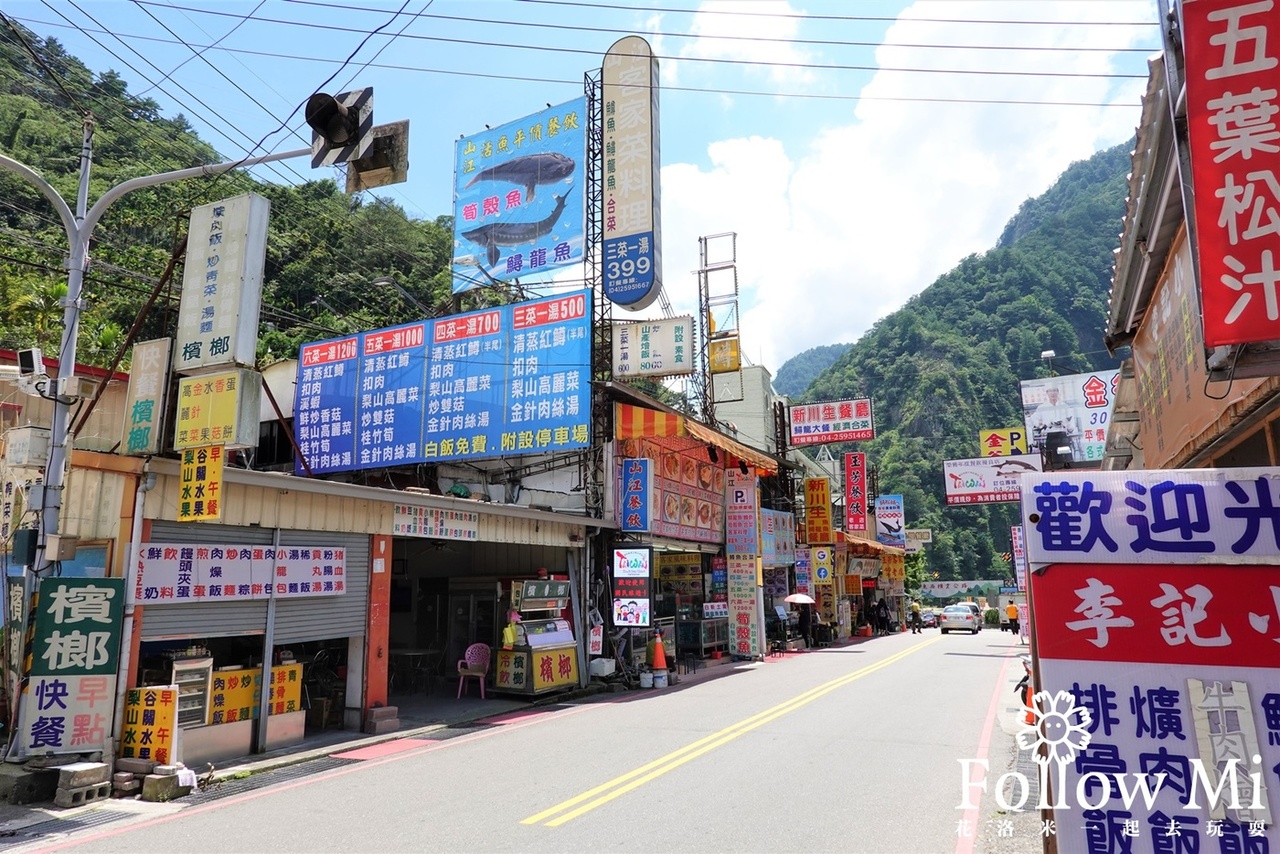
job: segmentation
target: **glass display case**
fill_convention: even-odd
[[[178,698],[177,725],[184,728],[202,727],[209,723],[209,702],[210,698],[213,666],[213,657],[206,658],[178,659],[173,660],[172,683],[178,686]]]

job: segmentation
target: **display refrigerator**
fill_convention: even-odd
[[[498,648],[494,668],[494,691],[532,696],[577,687],[579,682],[577,642],[569,622],[564,618],[526,620],[516,625],[515,643],[508,648]]]
[[[186,729],[206,726],[209,722],[213,661],[212,657],[177,659],[173,661],[172,683],[178,687],[177,726]]]

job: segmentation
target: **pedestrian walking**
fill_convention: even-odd
[[[1010,599],[1006,607],[1006,614],[1010,629],[1016,636],[1020,634],[1019,612],[1017,604]]]
[[[910,615],[912,632],[917,634],[922,633],[922,616],[920,604],[918,600],[913,600],[910,609]]]
[[[805,642],[805,649],[811,649],[814,645],[812,635],[812,613],[808,604],[802,604],[798,620],[798,629]]]
[[[881,598],[876,607],[876,618],[878,633],[886,636],[889,632],[890,615],[889,608],[885,599]]]

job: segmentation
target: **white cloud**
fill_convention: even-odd
[[[1128,137],[1136,121],[1144,81],[1034,76],[1033,72],[1115,73],[1117,56],[1108,52],[926,50],[908,45],[945,44],[1118,48],[1159,39],[1153,28],[1071,26],[1086,10],[1089,20],[1155,20],[1155,9],[1132,3],[1025,2],[1020,4],[923,0],[906,8],[875,53],[879,68],[850,114],[815,101],[815,121],[809,138],[760,135],[714,141],[707,146],[708,165],[669,163],[663,170],[664,277],[679,311],[693,309],[691,273],[697,266],[697,235],[737,232],[744,354],[775,371],[788,358],[812,346],[855,340],[877,319],[892,311],[968,254],[988,250],[1021,202],[1046,190],[1069,164]],[[958,103],[963,99],[1122,103],[1132,109]],[[998,14],[1005,20],[1062,21],[1063,26],[970,25],[920,19],[990,19]],[[1024,71],[1023,77],[892,71],[888,68],[996,69]],[[721,44],[700,41],[686,51],[699,56],[725,50]],[[724,25],[710,20],[699,33],[724,32]],[[1133,56],[1126,63],[1127,71],[1146,70]],[[907,98],[944,99],[955,103],[896,101]]]

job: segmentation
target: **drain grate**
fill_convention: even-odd
[[[202,792],[193,792],[191,799],[193,803],[202,803],[225,798],[285,783],[353,764],[356,760],[340,759],[332,757],[325,757],[256,774],[240,779],[223,780],[213,787]]]
[[[0,851],[10,848],[29,844],[36,839],[52,835],[64,835],[125,821],[137,820],[137,814],[103,807],[64,818],[53,818],[30,825],[0,837]]]

